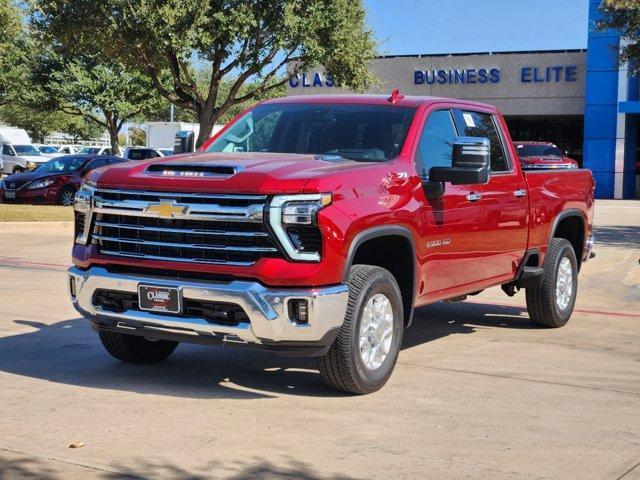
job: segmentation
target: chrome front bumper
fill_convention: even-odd
[[[115,329],[138,335],[161,333],[165,338],[173,334],[182,338],[192,336],[199,342],[207,340],[238,343],[271,344],[279,342],[310,343],[322,341],[330,332],[335,331],[342,325],[346,311],[348,296],[348,287],[344,285],[319,288],[267,288],[256,282],[246,281],[217,282],[197,280],[170,279],[161,277],[112,273],[101,267],[92,267],[86,270],[73,267],[68,270],[70,295],[75,309],[85,317],[99,324],[104,323]],[[128,310],[121,313],[105,310],[93,304],[94,294],[98,289],[136,293],[140,284],[175,287],[181,289],[183,298],[188,299],[236,304],[243,308],[250,321],[232,325],[216,324],[201,318],[155,313],[137,310]],[[288,302],[293,299],[302,299],[308,301],[308,323],[298,324],[289,318]]]

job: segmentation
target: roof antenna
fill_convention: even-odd
[[[399,89],[394,89],[391,93],[390,98],[389,96],[387,100],[391,103],[395,103],[404,98],[404,97],[405,96],[400,93]]]

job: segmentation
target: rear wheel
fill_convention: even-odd
[[[124,362],[139,364],[146,364],[159,362],[167,358],[176,348],[179,342],[160,340],[151,341],[139,336],[132,335],[107,331],[100,331],[99,336],[102,343],[105,348],[113,357]]]
[[[530,288],[526,290],[527,308],[532,322],[539,326],[551,328],[561,327],[567,323],[572,313],[576,299],[578,278],[577,261],[573,247],[567,239],[554,238],[550,244],[544,263],[544,274],[541,288]]]
[[[394,277],[389,271],[380,267],[367,265],[354,265],[351,270],[348,282],[349,288],[349,298],[345,319],[337,338],[326,355],[317,358],[317,364],[321,375],[326,383],[339,390],[356,394],[367,394],[380,389],[387,381],[393,370],[399,354],[403,330],[403,310],[400,290]]]
[[[75,193],[75,189],[72,187],[65,187],[61,189],[61,190],[58,196],[58,204],[64,206],[72,206],[74,201]]]

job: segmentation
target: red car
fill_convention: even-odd
[[[578,162],[566,156],[564,152],[554,144],[550,142],[515,141],[514,144],[523,169],[566,169],[579,168]]]
[[[524,288],[531,321],[539,327],[560,327],[570,319],[576,297],[580,265],[591,257],[594,182],[589,169],[523,172],[501,113],[493,106],[467,101],[432,97],[406,97],[395,91],[391,96],[341,95],[292,97],[265,101],[238,116],[196,153],[140,161],[91,172],[75,198],[76,229],[68,285],[73,306],[95,327],[106,350],[120,361],[146,364],[163,360],[182,342],[262,348],[284,355],[314,355],[323,380],[340,390],[363,395],[381,388],[391,374],[401,349],[403,330],[412,323],[414,308],[442,300],[459,301],[484,289],[499,285],[509,296]]]
[[[76,192],[80,186],[85,175],[96,168],[128,161],[118,157],[99,155],[68,155],[53,159],[32,171],[9,175],[0,182],[0,200],[7,203],[43,204],[71,206]]]

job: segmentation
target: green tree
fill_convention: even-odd
[[[33,82],[41,86],[40,102],[47,108],[82,117],[100,127],[106,129],[109,134],[112,151],[117,151],[120,143],[119,134],[125,122],[139,118],[156,109],[159,98],[145,77],[138,72],[129,70],[118,60],[101,58],[96,55],[80,55],[56,54],[43,48],[44,53],[33,76]],[[32,97],[31,102],[37,102]]]
[[[14,6],[13,0],[0,0],[0,105],[6,104],[13,98],[17,97],[17,92],[24,83],[24,79],[26,76],[25,61],[26,57],[25,50],[26,33],[21,22],[22,15],[20,10]]]
[[[600,7],[600,11],[603,16],[602,20],[598,21],[596,25],[598,29],[603,30],[613,29],[619,31],[621,35],[627,42],[620,50],[618,54],[618,58],[621,63],[629,62],[629,75],[635,75],[640,74],[640,0],[604,0]]]
[[[129,137],[131,144],[135,146],[142,146],[146,145],[146,132],[142,129],[138,127],[134,126],[134,127],[129,128]]]
[[[283,87],[290,77],[312,66],[322,65],[333,74],[337,84],[357,90],[365,89],[372,79],[367,67],[375,52],[375,44],[371,30],[366,24],[362,0],[197,0],[149,0],[137,2],[126,0],[67,0],[33,0],[32,18],[40,33],[51,41],[74,46],[79,51],[91,51],[105,58],[117,58],[148,77],[156,90],[166,99],[181,109],[192,111],[200,125],[199,145],[208,137],[213,126],[234,107]],[[199,82],[195,75],[204,64],[209,75],[204,83]]]

